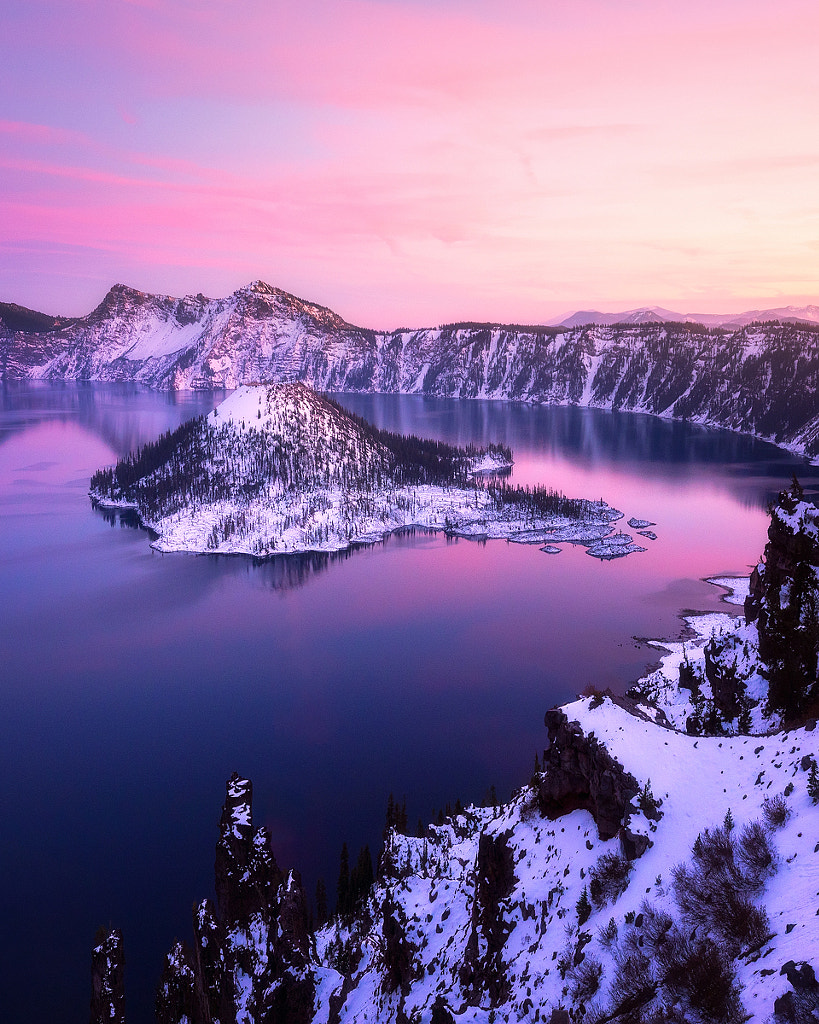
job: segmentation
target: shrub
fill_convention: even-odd
[[[591,879],[589,886],[589,890],[594,906],[598,909],[608,903],[616,900],[628,886],[628,878],[632,865],[623,857],[614,851],[602,854],[590,872]]]
[[[786,823],[792,813],[783,795],[778,795],[773,797],[769,797],[764,800],[762,806],[763,814],[770,829],[776,829],[781,827]]]
[[[612,916],[607,925],[600,929],[598,936],[601,945],[607,948],[612,944],[617,937],[618,933],[618,928],[615,920]]]
[[[648,779],[639,794],[637,801],[640,808],[647,819],[658,821],[662,814],[659,810],[663,800],[658,800],[654,795],[651,788],[651,780]]]
[[[694,859],[706,874],[721,870],[733,865],[734,855],[734,847],[731,830],[723,826],[712,829],[705,829],[696,839],[693,848]]]
[[[715,930],[721,933],[731,950],[739,952],[739,948],[752,946],[760,942],[770,934],[770,923],[767,913],[763,907],[758,906],[739,890],[728,886],[725,890],[721,910],[721,917],[719,923],[715,922]]]
[[[639,948],[629,948],[630,944],[624,948],[620,948],[614,953],[615,971],[610,990],[612,1009],[624,1006],[640,1006],[652,998],[656,987],[654,976],[649,959]],[[635,1022],[640,1020],[639,1010],[636,1015],[621,1019]]]
[[[677,1003],[683,1013],[683,1019],[722,1022],[739,1021],[742,1017],[742,1006],[733,963],[728,953],[709,938],[693,940],[680,936],[674,947],[674,960],[668,964],[663,984],[670,998],[669,1002]]]
[[[755,890],[761,888],[767,878],[774,874],[777,867],[776,852],[768,833],[759,821],[748,823],[742,831],[737,844],[737,856],[743,867],[745,876],[751,888]]]
[[[761,940],[768,933],[769,924],[766,912],[751,902],[749,896],[760,889],[765,879],[774,869],[775,854],[765,831],[758,822],[744,828],[737,845],[725,827],[704,830],[693,845],[694,856],[689,864],[678,865],[673,872],[673,882],[677,904],[687,921],[721,939],[732,952],[737,953],[743,947]]]
[[[673,926],[673,920],[668,913],[658,910],[646,901],[643,901],[640,912],[643,920],[642,930],[643,946],[647,953],[660,958],[668,942],[668,938]]]
[[[581,963],[572,969],[571,976],[570,995],[575,1002],[584,1003],[593,997],[599,989],[602,972],[602,963],[588,955]]]

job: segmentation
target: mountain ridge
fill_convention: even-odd
[[[771,321],[728,327],[655,320],[637,323],[521,326],[468,323],[386,332],[357,327],[329,309],[257,280],[225,298],[156,296],[116,284],[88,316],[46,332],[0,329],[0,379],[132,381],[163,390],[236,387],[252,381],[300,380],[319,391],[382,392],[460,398],[498,399],[635,411],[689,420],[752,434],[809,455],[819,455],[819,324]]]

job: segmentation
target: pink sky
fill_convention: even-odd
[[[5,52],[0,74],[0,298],[55,313],[88,313],[115,280],[158,293],[223,295],[257,277],[331,307],[353,322],[372,327],[421,326],[459,319],[538,322],[579,307],[615,310],[656,303],[681,311],[726,311],[819,300],[819,6],[802,0],[674,0],[299,0],[5,0]]]

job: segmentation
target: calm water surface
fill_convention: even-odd
[[[26,386],[0,391],[0,770],[4,783],[0,792],[0,982],[4,1022],[85,1022],[90,994],[90,952],[97,926],[112,924],[125,930],[127,999],[131,1024],[147,1024],[164,953],[175,937],[189,937],[191,904],[212,891],[213,851],[225,780],[234,769],[254,779],[256,821],[269,827],[279,863],[300,867],[310,893],[321,874],[333,893],[341,843],[377,848],[388,794],[406,795],[410,820],[427,819],[445,802],[481,800],[493,784],[502,796],[527,779],[544,739],[543,712],[591,683],[623,690],[656,656],[633,637],[676,635],[681,608],[717,608],[718,596],[701,576],[747,572],[765,545],[765,506],[797,469],[811,493],[817,470],[771,446],[731,434],[625,414],[388,396],[339,396],[350,408],[391,429],[460,442],[505,441],[515,449],[515,481],[548,483],[573,496],[602,497],[626,513],[656,521],[658,538],[646,553],[603,564],[574,547],[550,557],[535,547],[447,540],[439,536],[399,537],[341,558],[306,558],[255,564],[249,559],[155,554],[144,533],[92,510],[86,495],[90,473],[190,416],[209,411],[223,395],[153,393],[130,386]]]

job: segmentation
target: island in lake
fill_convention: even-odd
[[[153,545],[157,550],[241,554],[264,556],[312,551],[331,552],[378,541],[394,530],[423,528],[474,539],[498,539],[536,545],[553,554],[560,543],[584,544],[593,556],[606,560],[646,549],[612,526],[624,515],[603,501],[569,498],[551,488],[511,486],[502,476],[512,468],[512,450],[502,445],[460,447],[380,430],[299,382],[241,386],[209,415],[188,422],[91,477],[91,500],[102,507],[135,510],[144,526],[156,534]]]

